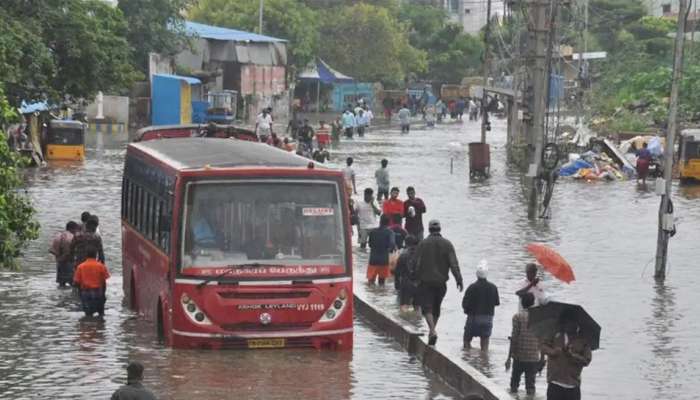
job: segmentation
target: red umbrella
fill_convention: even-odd
[[[554,250],[542,244],[530,243],[532,244],[527,245],[527,249],[548,272],[558,279],[567,283],[576,280],[571,265],[559,254]]]

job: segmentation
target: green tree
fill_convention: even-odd
[[[17,170],[23,165],[23,161],[19,158],[18,154],[9,149],[4,133],[0,130],[0,268],[8,268],[13,269],[18,267],[16,260],[28,242],[37,238],[39,225],[34,219],[35,212],[28,197],[21,192],[21,179]],[[14,121],[17,117],[9,103],[4,96],[2,88],[0,86],[0,127]]]
[[[592,0],[590,3],[590,31],[593,32],[597,42],[601,45],[603,50],[613,51],[622,47],[623,43],[620,34],[632,23],[638,20],[646,14],[646,9],[642,3],[638,0]]]
[[[483,56],[483,43],[478,37],[463,33],[461,26],[454,24],[448,24],[431,37],[427,47],[428,51],[429,66],[427,77],[433,80],[450,83],[458,83],[466,76],[473,75],[480,72]]]
[[[310,7],[321,10],[325,10],[330,8],[339,7],[352,6],[358,4],[367,4],[387,9],[391,12],[398,10],[400,0],[302,0],[303,3]]]
[[[411,45],[427,53],[428,67],[420,77],[433,81],[451,83],[458,83],[466,76],[474,74],[481,68],[483,55],[483,45],[479,37],[466,34],[460,25],[447,22],[447,16],[443,8],[437,7],[427,1],[423,3],[403,3],[399,12],[399,19],[406,25],[409,32],[409,41]]]
[[[24,0],[5,0],[0,18],[0,70],[10,104],[18,105],[21,100],[30,101],[48,99],[59,101],[72,98],[90,98],[99,90],[116,92],[127,88],[134,76],[134,71],[131,65],[131,50],[125,38],[126,26],[122,13],[99,0],[35,0],[29,8]]]
[[[196,1],[192,0],[119,0],[118,7],[122,12],[128,24],[127,38],[134,52],[133,60],[136,67],[143,73],[147,73],[149,53],[153,52],[165,55],[175,55],[189,43],[185,30],[183,13]]]
[[[399,20],[406,25],[409,32],[409,42],[414,46],[418,48],[425,49],[429,46],[432,36],[445,27],[445,22],[447,18],[446,11],[442,8],[432,6],[418,3],[406,2],[401,5],[399,13]]]
[[[7,95],[11,104],[18,105],[22,99],[39,99],[56,93],[51,86],[51,79],[56,73],[56,68],[49,48],[44,43],[35,20],[19,21],[3,11],[0,15],[0,80],[5,86]]]
[[[44,40],[54,57],[57,73],[53,76],[51,87],[59,94],[76,98],[92,98],[98,91],[119,92],[128,87],[135,77],[131,62],[131,50],[126,39],[127,30],[126,23],[121,12],[99,0],[62,0],[62,7],[51,9],[46,18],[46,24],[44,28]]]
[[[310,8],[293,0],[266,0],[264,4],[263,34],[289,40],[289,64],[298,70],[304,69],[317,53],[319,41],[318,30],[318,14]],[[189,15],[194,21],[248,31],[257,31],[259,14],[259,0],[201,0],[189,11]]]
[[[361,3],[355,5],[334,10],[324,13],[320,36],[325,40],[320,49],[320,55],[335,68],[363,81],[379,81],[391,84],[397,84],[410,74],[424,72],[427,66],[425,51],[412,47],[408,41],[406,29],[386,8]]]

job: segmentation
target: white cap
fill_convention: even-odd
[[[483,279],[487,278],[488,272],[488,262],[484,259],[482,259],[477,266],[476,270],[476,274],[478,278],[482,278]]]

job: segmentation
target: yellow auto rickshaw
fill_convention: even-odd
[[[85,124],[79,121],[67,120],[51,120],[47,129],[46,156],[46,160],[83,161],[85,158]]]
[[[680,176],[681,182],[686,182],[692,179],[700,182],[700,129],[686,129],[681,132],[681,141],[679,151],[680,155],[679,166]]]

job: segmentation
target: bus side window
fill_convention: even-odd
[[[160,248],[159,235],[160,210],[160,201],[155,197],[153,198],[152,207],[151,240]]]
[[[128,189],[129,181],[126,175],[123,179],[122,186],[122,196],[121,211],[121,215],[122,219],[125,219],[128,208],[127,209],[128,195]]]
[[[169,252],[170,246],[170,232],[172,224],[172,219],[171,215],[172,211],[172,206],[171,201],[172,200],[168,199],[161,204],[161,214],[162,220],[160,224],[161,226],[161,240],[163,249],[167,252]]]
[[[144,204],[145,205],[144,210],[144,223],[143,225],[144,235],[148,240],[152,240],[151,233],[152,233],[151,229],[152,213],[151,204],[152,206],[152,197],[149,191],[145,191],[144,196],[145,199]]]
[[[139,184],[137,187],[136,204],[135,202],[136,214],[136,227],[137,231],[142,232],[142,225],[143,217],[142,219],[143,207],[143,190]]]
[[[127,220],[133,228],[135,225],[135,208],[136,184],[132,181],[130,182],[129,199],[129,203]]]

